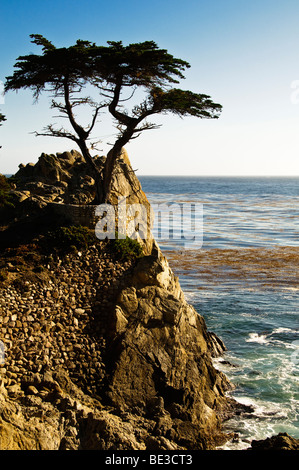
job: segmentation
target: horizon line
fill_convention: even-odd
[[[193,175],[189,174],[185,175],[177,174],[139,174],[138,176],[145,177],[170,177],[193,178],[199,177],[204,178],[299,178],[299,174],[294,175],[288,174],[284,175],[278,174],[269,175],[265,174],[247,174],[249,175],[243,174],[229,174],[225,175],[217,174],[209,174],[205,175],[201,174],[197,174]],[[14,173],[4,172],[0,172],[2,174],[5,176],[11,176],[15,175],[18,171]],[[138,169],[134,171],[137,176]]]
[[[235,178],[233,177],[240,178],[259,178],[257,177],[264,178],[295,178],[299,178],[299,174],[293,175],[285,175],[277,174],[273,175],[261,174],[258,175],[252,174],[247,175],[243,174],[236,175],[232,174],[232,175],[211,174],[207,175],[198,174],[194,175],[166,174],[140,174],[137,176],[162,177],[180,177],[193,178],[195,177],[210,178],[214,177],[219,178]],[[136,169],[135,172],[136,174]]]

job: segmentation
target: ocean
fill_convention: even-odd
[[[227,348],[224,357],[214,360],[215,367],[224,372],[234,386],[234,390],[230,393],[237,401],[252,406],[253,412],[227,421],[224,425],[225,431],[238,433],[239,441],[225,444],[224,449],[235,450],[247,449],[252,439],[263,439],[281,432],[286,432],[299,439],[299,395],[298,391],[299,371],[299,177],[175,177],[139,176],[142,188],[155,209],[160,210],[154,232],[159,245],[179,279],[186,298],[205,319],[208,329],[218,335],[224,342]],[[182,234],[182,213],[185,209],[186,216],[183,223],[189,227]],[[175,208],[171,213],[169,207]]]

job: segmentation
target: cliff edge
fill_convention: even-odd
[[[66,253],[44,251],[47,232],[62,225],[74,224],[86,216],[85,207],[89,215],[94,193],[94,183],[80,154],[74,151],[54,156],[43,154],[35,165],[22,166],[14,178],[14,186],[11,193],[15,208],[12,217],[6,213],[1,233],[2,247],[1,258],[0,339],[3,346],[0,367],[0,449],[40,450],[89,449],[103,450],[186,449],[213,449],[230,438],[222,430],[222,421],[233,412],[236,404],[225,395],[231,386],[224,375],[213,367],[212,358],[223,352],[223,343],[213,334],[208,332],[204,320],[185,299],[177,277],[173,273],[165,257],[152,237],[142,242],[144,255],[124,258],[114,251],[109,242],[94,239],[81,249]],[[125,152],[120,159],[114,180],[111,203],[115,204],[119,197],[126,197],[129,203],[139,203],[151,209]]]

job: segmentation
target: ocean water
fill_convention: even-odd
[[[230,394],[241,403],[252,405],[252,412],[225,422],[225,430],[238,433],[239,440],[225,445],[225,449],[246,449],[252,439],[262,439],[281,432],[286,432],[299,439],[299,296],[299,178],[191,177],[161,177],[139,176],[142,187],[156,211],[160,208],[157,217],[159,224],[154,229],[154,233],[162,250],[166,255],[174,271],[178,276],[187,299],[204,318],[210,331],[214,331],[225,343],[227,350],[223,358],[215,360],[215,367],[223,371],[235,387]],[[189,226],[183,237],[182,226],[183,222]],[[169,220],[169,207],[175,207]],[[181,215],[184,208],[187,214],[185,220]]]

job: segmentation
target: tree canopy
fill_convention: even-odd
[[[57,48],[49,41],[40,35],[31,35],[32,42],[42,47],[43,55],[32,54],[19,57],[16,61],[14,74],[6,78],[5,91],[24,89],[29,89],[33,91],[33,96],[37,100],[41,92],[48,91],[52,95],[51,107],[57,109],[62,117],[67,117],[72,127],[72,132],[63,127],[55,128],[51,123],[45,128],[42,133],[36,132],[36,135],[41,135],[67,138],[76,142],[79,146],[83,155],[95,172],[97,171],[86,144],[95,125],[99,111],[105,104],[98,105],[89,97],[82,96],[82,92],[90,77],[91,63],[90,50],[95,46],[86,41],[78,40],[75,45],[67,48]],[[82,105],[89,105],[91,109],[91,124],[86,128],[79,124],[74,113],[75,108]]]
[[[51,124],[46,127],[42,133],[35,134],[68,138],[77,143],[85,159],[90,165],[96,176],[98,171],[87,143],[91,138],[92,133],[98,125],[97,120],[99,113],[105,110],[113,117],[118,133],[107,156],[104,171],[102,188],[98,187],[98,199],[108,201],[115,163],[123,147],[132,139],[140,135],[143,131],[160,127],[147,121],[151,115],[171,113],[180,117],[189,116],[210,119],[218,118],[222,109],[221,105],[213,102],[210,96],[174,87],[184,79],[184,71],[190,67],[189,63],[172,55],[166,49],[160,49],[154,41],[146,41],[125,46],[122,42],[108,41],[106,46],[99,46],[88,41],[78,40],[73,46],[57,48],[48,40],[41,35],[35,34],[31,36],[33,43],[42,47],[42,55],[32,54],[19,57],[15,65],[15,70],[12,76],[6,78],[5,91],[27,88],[32,90],[36,100],[44,90],[52,94],[51,106],[59,111],[61,117],[66,117],[71,125],[71,131],[62,127],[56,128]],[[90,106],[90,124],[86,127],[79,123],[74,109],[81,105]],[[87,85],[93,87],[98,98],[96,100],[82,94]],[[142,98],[136,103],[137,90],[142,92]],[[131,107],[124,107],[124,102]],[[89,146],[93,149],[93,142]]]

